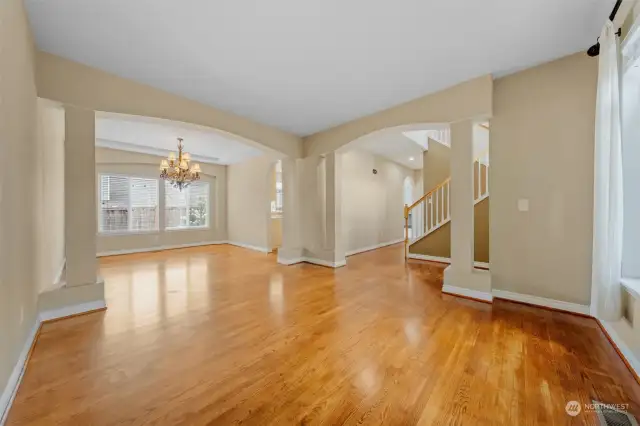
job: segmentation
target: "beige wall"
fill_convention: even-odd
[[[358,138],[378,130],[403,125],[423,123],[447,123],[474,117],[490,117],[492,113],[492,95],[493,81],[491,75],[486,75],[443,90],[385,110],[309,136],[304,139],[304,156],[311,156],[318,155],[336,150]]]
[[[113,252],[159,248],[165,246],[171,246],[223,241],[227,239],[226,227],[227,223],[226,188],[227,167],[219,165],[200,163],[203,172],[201,180],[210,183],[210,202],[209,207],[211,212],[209,229],[175,230],[167,231],[163,230],[162,223],[159,231],[151,233],[116,235],[98,234],[97,245],[97,253],[102,254]],[[96,148],[96,182],[99,182],[98,175],[111,173],[153,178],[157,178],[159,174],[158,168],[162,157],[105,148]],[[159,193],[162,199],[164,191],[160,184]],[[95,199],[97,207],[99,200]]]
[[[282,243],[282,235],[283,231],[282,226],[282,217],[275,217],[271,219],[270,223],[271,229],[271,234],[270,247],[275,248],[281,247]]]
[[[126,79],[44,52],[37,52],[37,88],[39,96],[45,98],[93,110],[162,118],[211,127],[240,137],[244,143],[258,144],[263,149],[273,150],[296,158],[302,154],[302,142],[299,137],[227,112]]]
[[[489,232],[490,228],[490,221],[489,217],[490,209],[490,198],[485,198],[485,199],[474,205],[474,261],[485,263],[489,263],[490,255],[490,236]]]
[[[267,156],[263,156],[240,163],[228,166],[227,170],[228,176],[227,196],[228,208],[228,241],[251,246],[268,251],[272,248],[270,240],[271,236],[270,210],[271,192],[273,180],[273,167],[276,160]]]
[[[450,161],[451,149],[448,147],[440,143],[433,140],[429,140],[429,149],[423,152],[423,187],[425,193],[430,191],[445,180],[450,177]]]
[[[423,238],[410,245],[409,249],[409,253],[429,256],[440,257],[447,259],[450,259],[451,255],[451,228],[450,223],[447,223]]]
[[[592,233],[594,133],[597,61],[581,52],[576,54],[496,80],[494,95],[494,116],[491,122],[490,170],[491,194],[491,270],[494,288],[581,304],[590,304]],[[528,212],[518,212],[517,203],[520,198],[529,199],[530,207]]]
[[[345,248],[347,253],[361,249],[403,239],[404,220],[403,213],[403,192],[405,178],[413,179],[414,175],[413,170],[362,150],[352,150],[342,154],[342,207],[343,219],[342,223]],[[373,174],[372,169],[377,169],[378,174]]]
[[[485,263],[489,263],[489,212],[490,200],[488,197],[474,206],[474,261]],[[450,222],[434,231],[426,237],[416,242],[409,247],[409,252],[413,254],[419,254],[437,257],[450,258],[451,254],[451,231]]]
[[[64,160],[65,118],[64,109],[59,105],[43,99],[38,99],[37,109],[38,113],[37,132],[37,151],[35,159],[35,170],[37,182],[36,210],[38,215],[37,232],[38,239],[37,250],[37,262],[36,262],[39,292],[46,291],[56,287],[63,271],[65,255],[65,199],[64,189],[65,185],[64,170],[65,164]]]
[[[0,9],[0,154],[5,161],[0,171],[0,239],[3,243],[0,247],[0,419],[13,389],[7,387],[13,369],[36,321],[37,288],[33,256],[36,248],[34,243],[36,224],[36,182],[33,168],[36,149],[37,105],[34,78],[33,45],[22,2],[18,0],[4,0]]]

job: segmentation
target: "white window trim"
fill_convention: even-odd
[[[133,174],[117,173],[101,172],[98,174],[97,185],[97,194],[98,230],[97,235],[102,236],[121,236],[134,235],[159,234],[161,230],[160,219],[161,200],[160,193],[160,183],[159,179],[143,175]],[[156,189],[158,202],[156,216],[156,228],[148,230],[108,231],[100,231],[100,225],[102,218],[102,209],[101,202],[102,194],[101,181],[103,176],[110,177],[136,178],[140,179],[155,180],[157,181]],[[131,192],[129,187],[129,204],[128,209],[131,210]],[[131,222],[128,222],[128,226],[131,226]]]
[[[165,227],[165,232],[174,232],[187,231],[194,230],[192,231],[203,230],[207,230],[212,228],[208,225],[204,226],[200,226],[182,227]]]

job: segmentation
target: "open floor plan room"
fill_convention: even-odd
[[[551,425],[638,426],[640,409],[640,0],[364,0],[172,1],[0,0],[0,242],[0,426],[234,425],[547,426]]]
[[[640,415],[640,388],[593,319],[502,301],[487,304],[441,293],[443,264],[416,261],[405,264],[402,244],[352,256],[347,266],[336,270],[304,263],[289,267],[276,264],[276,257],[226,245],[220,245],[101,258],[100,271],[105,280],[108,310],[43,325],[6,425],[226,424],[284,425],[295,424],[447,425],[570,424],[564,408],[568,402],[612,401],[628,404],[632,414]],[[596,413],[586,413],[577,424],[598,424]]]

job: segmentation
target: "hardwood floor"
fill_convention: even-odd
[[[292,425],[296,424],[483,425],[535,425],[596,424],[595,414],[583,412],[572,418],[564,412],[567,401],[629,404],[630,411],[640,419],[640,388],[593,320],[501,301],[490,305],[441,294],[442,265],[416,261],[404,264],[402,244],[350,257],[347,266],[337,270],[305,264],[287,267],[276,264],[275,257],[231,246],[221,245],[100,259],[101,273],[106,281],[108,310],[44,325],[6,424],[11,425],[194,425],[209,424]]]

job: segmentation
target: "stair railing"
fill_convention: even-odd
[[[450,177],[429,192],[425,194],[419,199],[411,205],[405,205],[404,209],[405,225],[405,256],[409,245],[448,222],[450,218]]]
[[[424,195],[413,204],[404,206],[405,230],[405,258],[408,254],[408,246],[449,222],[450,218],[450,177],[446,180]],[[489,173],[488,150],[475,159],[473,167],[474,185],[474,205],[485,199],[489,196]]]

